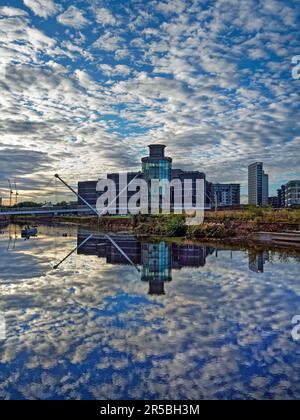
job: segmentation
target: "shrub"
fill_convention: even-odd
[[[187,227],[186,229],[185,217],[182,215],[158,215],[154,216],[150,215],[138,215],[134,217],[134,224],[136,232],[142,234],[157,235],[174,237],[179,236],[185,236]]]
[[[185,217],[180,215],[170,215],[172,216],[167,216],[165,222],[164,220],[165,230],[165,235],[173,237],[174,236],[185,236],[186,234],[187,229],[186,224]]]
[[[227,228],[222,224],[218,223],[208,223],[206,224],[194,226],[189,227],[188,234],[189,237],[196,239],[222,239],[235,236],[236,234],[234,230],[235,229]]]

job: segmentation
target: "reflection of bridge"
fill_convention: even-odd
[[[155,241],[147,239],[139,239],[132,235],[113,235],[114,241],[123,252],[122,254],[104,235],[99,234],[95,234],[87,240],[87,233],[78,230],[78,245],[85,244],[78,249],[78,254],[87,255],[94,255],[100,258],[105,258],[108,264],[117,265],[127,265],[130,263],[124,257],[124,253],[129,257],[131,265],[141,266],[141,280],[149,283],[149,294],[164,294],[164,283],[172,281],[172,271],[187,268],[197,268],[205,266],[207,257],[213,254],[216,249],[211,247],[185,243],[179,244],[162,241]],[[269,252],[265,251],[258,251],[254,252],[249,249],[249,269],[257,273],[264,273],[264,265],[269,259]]]
[[[119,265],[128,265],[129,263],[124,254],[130,259],[131,263],[137,266],[141,266],[141,280],[149,283],[149,294],[164,294],[164,283],[172,281],[172,270],[179,270],[185,267],[196,268],[205,266],[207,257],[213,253],[214,249],[209,247],[196,245],[169,243],[162,241],[141,240],[131,235],[112,235],[113,241],[107,239],[106,235],[98,234],[94,234],[89,239],[87,233],[78,231],[78,254],[87,255],[94,255],[100,258],[105,258],[108,264]]]
[[[31,208],[12,208],[0,209],[0,216],[22,216],[29,215],[27,216],[34,215],[49,215],[56,216],[54,215],[73,214],[86,214],[84,213],[92,214],[91,209],[86,206],[79,206],[75,207],[71,206],[69,207],[64,207],[42,208],[44,207],[38,208],[37,207]]]

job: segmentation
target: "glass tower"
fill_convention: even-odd
[[[142,158],[142,169],[144,177],[148,184],[148,188],[149,208],[150,206],[152,194],[151,193],[152,180],[167,181],[171,182],[172,159],[168,157],[165,157],[165,145],[149,145],[150,152],[150,156]],[[159,191],[159,209],[161,210],[162,206],[162,202],[163,196],[166,192],[163,186],[160,186]]]
[[[262,162],[257,162],[249,166],[248,171],[248,190],[249,204],[261,207],[265,207],[268,206],[269,184],[269,177],[264,171]]]

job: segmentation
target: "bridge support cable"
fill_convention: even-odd
[[[120,253],[140,274],[140,270],[134,263],[120,247],[110,236],[106,234],[105,236],[112,244]]]
[[[104,215],[107,211],[117,200],[121,195],[135,179],[139,176],[140,176],[141,172],[138,172],[134,178],[126,185],[112,201],[108,204],[107,208],[106,208],[100,213],[92,206],[78,193],[69,185],[57,174],[55,174],[55,178],[59,180],[72,192],[83,202],[96,214],[99,218]]]
[[[69,257],[77,251],[89,241],[94,235],[95,234],[91,234],[90,236],[83,241],[75,248],[64,258],[57,264],[53,267],[54,270],[58,269]]]
[[[140,176],[141,172],[138,172],[134,178],[123,188],[120,192],[109,204],[106,209],[105,209],[100,213],[99,217],[103,216],[107,211],[117,200],[121,195],[122,193],[126,191],[129,185],[139,176]]]
[[[59,180],[72,192],[94,212],[92,213],[95,213],[98,217],[99,215],[96,209],[92,206],[79,194],[70,186],[57,174],[55,174],[55,178]]]
[[[91,234],[76,247],[65,257],[58,263],[52,267],[54,270],[58,269],[67,259],[82,247],[91,239],[94,237],[94,234]],[[108,234],[104,235],[104,236],[107,240],[111,242],[111,243],[126,260],[136,269],[139,274],[140,270],[137,266],[130,258],[120,247]],[[104,243],[99,243],[98,246],[103,246],[106,244]]]

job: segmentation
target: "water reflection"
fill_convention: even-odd
[[[165,295],[164,283],[172,281],[172,270],[179,270],[186,267],[196,268],[205,267],[207,257],[214,254],[218,256],[222,249],[218,249],[211,247],[192,244],[181,244],[158,241],[151,242],[137,239],[134,235],[113,235],[113,241],[120,247],[133,263],[142,267],[141,274],[141,280],[149,283],[149,295]],[[94,234],[92,238],[88,239],[89,234],[79,229],[77,237],[78,254],[87,255],[95,255],[101,258],[105,258],[108,264],[117,265],[128,265],[129,263],[119,250],[102,234]],[[248,250],[249,264],[249,269],[256,273],[264,273],[264,267],[266,263],[270,261],[270,252],[266,250]]]
[[[141,272],[141,281],[149,283],[149,295],[165,295],[164,283],[172,281],[172,270],[177,270],[190,267],[197,268],[205,266],[207,257],[215,252],[215,248],[190,244],[179,244],[162,241],[158,241],[140,240],[134,236],[130,235],[112,235],[113,241],[129,258],[134,264],[142,267]],[[105,259],[108,264],[117,265],[128,265],[130,264],[117,247],[102,234],[95,234],[88,240],[90,233],[79,230],[77,238],[78,254],[85,255],[94,255]]]
[[[270,259],[270,255],[269,251],[251,251],[250,249],[249,254],[249,267],[251,271],[258,273],[264,273],[264,266],[267,261],[268,263]]]
[[[268,261],[263,251],[215,249],[199,244],[168,243],[163,241],[141,240],[127,235],[113,236],[141,271],[137,272],[104,235],[99,234],[66,260],[56,271],[52,267],[63,259],[91,233],[80,229],[40,227],[38,237],[28,241],[21,241],[18,228],[15,248],[8,251],[9,233],[6,229],[0,236],[0,313],[5,316],[7,338],[0,343],[0,399],[16,398],[113,399],[169,399],[281,398],[300,399],[300,344],[291,339],[291,320],[299,311],[300,304],[299,261],[288,252],[283,254],[268,250]]]

